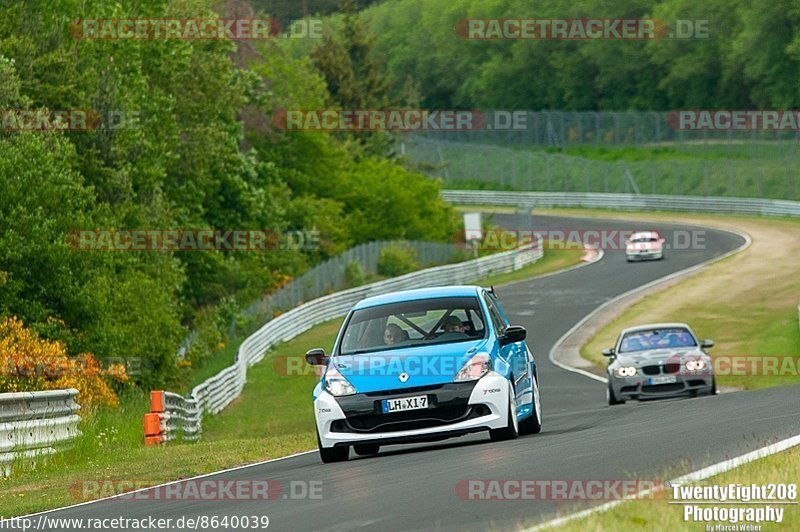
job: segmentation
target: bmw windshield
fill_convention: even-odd
[[[381,305],[357,310],[351,315],[343,335],[339,355],[348,355],[366,353],[389,349],[404,348],[441,343],[462,342],[484,338],[486,333],[485,321],[477,298],[470,296],[425,299]]]
[[[697,347],[697,342],[691,333],[685,328],[673,327],[675,328],[667,328],[635,331],[625,334],[620,344],[619,353],[627,353],[657,349],[672,348]]]

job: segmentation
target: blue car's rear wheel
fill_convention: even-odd
[[[530,416],[519,423],[519,434],[538,434],[542,428],[542,420],[541,407],[538,383],[538,375],[534,374],[532,381],[532,413]]]

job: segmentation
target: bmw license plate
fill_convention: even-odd
[[[677,382],[677,376],[657,376],[655,377],[650,377],[648,380],[648,384],[651,385],[668,384]]]
[[[402,411],[422,409],[428,408],[428,397],[423,395],[424,396],[405,397],[403,398],[382,400],[381,405],[384,414]]]

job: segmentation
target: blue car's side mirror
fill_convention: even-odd
[[[500,341],[501,345],[505,345],[513,343],[520,342],[525,340],[527,336],[527,332],[525,328],[520,326],[509,326],[506,330],[504,334],[500,337]]]
[[[327,365],[330,359],[329,357],[325,355],[324,349],[318,348],[309,350],[306,354],[305,357],[306,362],[310,365],[317,366],[323,366]]]

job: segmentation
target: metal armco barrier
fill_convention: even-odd
[[[77,414],[80,407],[75,400],[79,390],[73,389],[7,393],[0,394],[0,470],[6,475],[10,474],[11,465],[14,460],[55,453],[58,449],[79,435],[78,425],[80,418]]]
[[[718,197],[653,195],[610,193],[576,193],[497,191],[443,190],[442,197],[450,203],[464,205],[525,205],[533,207],[573,207],[644,211],[651,210],[715,213],[766,216],[800,216],[800,201]]]
[[[195,404],[200,416],[205,412],[217,414],[241,394],[245,384],[248,367],[262,360],[270,347],[293,338],[314,326],[345,314],[357,302],[365,298],[406,289],[464,284],[477,280],[488,275],[515,271],[540,259],[544,255],[541,246],[535,245],[459,263],[425,269],[394,278],[342,291],[318,298],[301,305],[271,320],[243,342],[238,349],[235,363],[191,390],[189,398],[184,400],[186,404]],[[145,416],[145,432],[154,432],[144,440],[151,445],[168,441],[163,424],[156,425],[162,418]],[[200,422],[198,417],[198,439]],[[181,397],[174,394],[168,396]]]
[[[149,446],[158,445],[171,441],[196,441],[200,439],[202,427],[202,412],[193,399],[187,399],[178,394],[162,391],[152,391],[151,396],[151,411],[144,416],[143,423],[145,438],[145,445]]]

